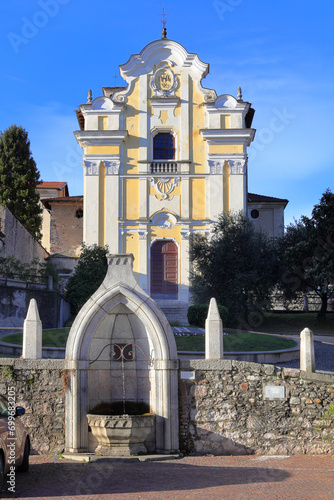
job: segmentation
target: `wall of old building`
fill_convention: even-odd
[[[3,239],[4,244],[0,245],[0,257],[14,257],[24,263],[28,263],[35,259],[43,261],[48,256],[48,252],[45,249],[14,216],[7,207],[0,205],[0,211],[1,231],[5,236]]]

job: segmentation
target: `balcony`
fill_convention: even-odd
[[[153,173],[178,173],[178,166],[177,162],[173,161],[152,161],[150,164],[150,172]]]

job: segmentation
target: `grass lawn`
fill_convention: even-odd
[[[62,329],[43,330],[42,335],[42,345],[50,347],[65,347],[68,335],[70,328],[60,328]],[[23,339],[23,333],[16,333],[18,334],[13,334],[2,338],[1,341],[19,345],[22,345]]]
[[[229,352],[258,351],[276,350],[285,349],[296,346],[296,342],[291,339],[276,337],[248,332],[233,332],[233,333],[223,338],[224,346],[224,351]],[[204,336],[175,336],[178,351],[205,351],[205,343]]]
[[[235,351],[262,351],[274,349],[283,349],[296,346],[295,342],[291,340],[282,338],[263,335],[247,332],[236,332],[232,335],[224,336],[224,350],[228,352]],[[65,347],[67,338],[69,332],[69,328],[49,330],[43,330],[43,346],[56,347]],[[175,337],[178,350],[191,351],[204,351],[204,336],[177,336]],[[1,339],[5,342],[22,345],[22,333],[12,334]]]
[[[270,333],[299,334],[305,328],[311,329],[315,335],[334,335],[334,313],[326,313],[326,320],[322,322],[317,321],[317,312],[307,313],[299,313],[293,312],[289,313],[271,312],[265,313],[263,323],[259,326],[254,327],[255,331]]]

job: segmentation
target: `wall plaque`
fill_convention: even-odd
[[[267,385],[263,387],[264,394],[264,398],[267,399],[283,399],[285,398],[286,390],[285,386]]]
[[[190,380],[195,380],[195,372],[191,371],[181,371],[180,373],[180,377],[181,379]]]

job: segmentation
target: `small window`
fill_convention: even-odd
[[[257,209],[253,209],[251,212],[251,216],[253,219],[257,219],[259,216],[259,211]]]
[[[153,139],[153,160],[170,160],[175,159],[175,145],[174,136],[169,133],[158,133]]]
[[[81,218],[83,217],[83,209],[78,209],[75,214],[76,218],[80,219]]]

